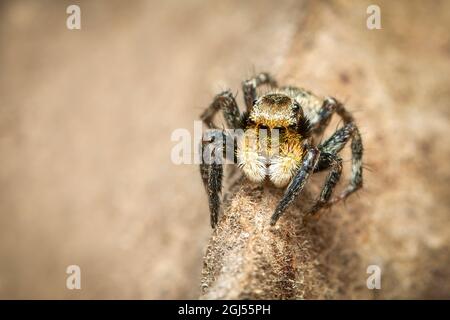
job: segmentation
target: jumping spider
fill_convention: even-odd
[[[274,226],[286,209],[301,192],[311,174],[329,169],[323,188],[315,203],[306,214],[312,214],[345,198],[362,187],[362,163],[363,147],[360,134],[352,116],[338,100],[330,97],[322,99],[303,89],[292,87],[277,88],[275,80],[268,73],[262,73],[251,79],[243,82],[242,87],[247,112],[241,113],[233,95],[230,91],[225,91],[217,95],[214,100],[201,116],[202,121],[211,129],[219,129],[213,122],[213,117],[221,109],[228,128],[239,128],[244,130],[244,135],[259,135],[260,129],[279,130],[279,152],[274,156],[270,150],[251,146],[245,142],[233,146],[235,159],[246,177],[253,182],[262,183],[268,179],[277,187],[287,187],[271,218],[270,224]],[[212,227],[216,227],[220,210],[220,196],[222,187],[223,163],[201,163],[200,168],[202,179],[208,195]],[[338,155],[350,138],[351,140],[352,163],[350,184],[338,197],[331,198],[332,192],[341,177],[342,167],[342,160]],[[343,126],[322,143],[313,146],[313,135],[320,135],[328,125],[334,112],[343,119]],[[272,90],[261,96],[257,96],[257,88],[262,85],[270,86]],[[204,147],[212,141],[202,143]],[[221,130],[224,136],[227,134],[225,130]]]

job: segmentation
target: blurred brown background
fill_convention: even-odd
[[[241,80],[259,71],[271,71],[281,82],[303,86],[323,95],[333,95],[347,102],[361,127],[366,148],[365,160],[372,171],[366,173],[366,188],[338,210],[366,217],[358,230],[364,239],[363,260],[383,266],[383,298],[450,298],[449,210],[450,154],[449,142],[450,64],[450,3],[446,1],[377,1],[382,13],[382,30],[367,30],[367,1],[59,1],[1,1],[0,9],[0,298],[198,298],[203,252],[210,233],[206,197],[195,165],[173,165],[170,160],[172,130],[179,128],[193,129],[193,122],[215,94],[226,87],[237,92]],[[67,290],[65,269],[70,264],[80,265],[82,273],[82,290]],[[81,5],[82,30],[68,30],[66,9],[71,4]]]

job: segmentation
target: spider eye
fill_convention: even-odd
[[[255,105],[256,104],[258,100],[256,99],[254,100],[253,101],[253,105]]]
[[[292,108],[293,111],[298,111],[300,109],[300,105],[296,102],[295,102]]]

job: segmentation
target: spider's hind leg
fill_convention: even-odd
[[[200,116],[201,120],[210,128],[218,128],[213,122],[213,118],[218,111],[222,110],[226,123],[229,128],[238,128],[240,124],[241,120],[241,115],[236,101],[232,93],[228,90],[215,96],[213,101],[204,112]]]
[[[345,125],[354,121],[352,114],[346,110],[344,106],[341,102],[336,99],[331,97],[328,97],[323,100],[321,107],[316,112],[315,110],[316,115],[311,123],[313,133],[317,135],[321,135],[329,124],[331,120],[332,115],[336,113],[340,116]]]
[[[362,140],[358,129],[356,127],[353,135],[351,144],[352,158],[352,170],[350,182],[348,186],[334,201],[338,201],[346,198],[350,195],[355,192],[363,186],[362,167],[362,161],[363,149]]]
[[[337,202],[346,198],[351,194],[361,188],[363,183],[362,172],[362,163],[363,147],[361,137],[358,129],[353,121],[351,121],[338,130],[317,148],[326,154],[331,154],[337,157],[337,155],[344,147],[350,138],[352,139],[351,145],[352,159],[351,178],[348,186],[341,194],[330,201],[330,204]]]

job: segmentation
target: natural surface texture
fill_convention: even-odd
[[[269,222],[274,209],[283,192],[267,186],[263,188],[244,182],[233,192],[230,202],[226,204],[227,209],[217,228],[214,232],[205,256],[202,285],[204,299],[299,299],[336,298],[338,293],[348,295],[352,288],[349,284],[356,282],[353,276],[358,275],[359,268],[355,265],[359,262],[354,256],[351,242],[336,243],[337,228],[342,227],[339,222],[326,219],[318,227],[316,218],[303,221],[302,213],[312,199],[306,191],[302,199],[289,209],[275,227],[270,227]],[[339,268],[335,268],[328,261],[333,255],[340,263]]]
[[[181,1],[78,1],[82,11],[82,30],[69,32],[65,26],[67,2],[54,0],[31,1],[4,1],[0,2],[0,275],[0,298],[198,298],[202,292],[201,283],[214,285],[210,274],[201,274],[203,256],[211,234],[207,202],[196,165],[175,165],[169,160],[174,143],[170,138],[174,129],[185,128],[193,132],[193,123],[218,91],[229,87],[236,93],[241,80],[258,71],[270,71],[280,83],[302,86],[322,95],[333,95],[347,102],[361,128],[366,151],[365,189],[321,216],[319,220],[300,225],[301,210],[291,210],[273,234],[257,221],[267,216],[282,191],[258,190],[247,193],[248,184],[232,199],[226,231],[236,224],[236,236],[248,226],[273,237],[295,236],[307,242],[292,249],[286,241],[278,248],[262,248],[275,259],[263,263],[278,268],[280,258],[295,260],[302,269],[279,271],[281,283],[262,283],[272,291],[252,292],[261,296],[320,298],[417,298],[450,297],[449,251],[450,115],[450,43],[448,38],[450,7],[449,1],[377,1],[382,13],[382,30],[366,29],[367,7],[372,1]],[[66,266],[77,263],[82,269],[82,291],[66,290]],[[376,264],[383,268],[381,291],[366,289],[367,265]],[[257,217],[232,218],[246,213],[237,207],[248,196],[258,211]],[[254,249],[267,244],[255,239],[251,248],[239,248],[251,262],[260,258]],[[316,176],[309,187],[314,196],[324,176]],[[250,293],[232,289],[227,294],[244,296]],[[296,288],[288,279],[305,279]],[[214,231],[210,244],[224,235]],[[209,248],[206,257],[213,257],[214,251]],[[211,271],[217,266],[209,259]]]

